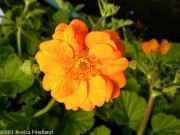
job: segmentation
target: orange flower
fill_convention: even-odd
[[[120,92],[120,88],[125,87],[126,81],[123,71],[127,68],[128,64],[128,60],[124,57],[125,49],[123,44],[119,42],[120,38],[119,38],[118,34],[110,30],[100,31],[95,31],[88,33],[88,29],[86,25],[83,21],[77,19],[73,19],[69,25],[63,23],[58,25],[55,30],[52,40],[46,41],[40,44],[40,51],[36,54],[35,58],[36,58],[41,70],[45,73],[43,80],[43,88],[48,91],[51,90],[51,94],[53,98],[60,102],[64,103],[66,108],[76,110],[79,108],[81,108],[87,111],[93,110],[95,106],[101,106],[111,98],[115,98],[119,96]]]
[[[162,54],[167,54],[171,46],[169,42],[165,39],[162,40],[160,44],[159,45],[157,40],[153,38],[154,39],[148,40],[150,41],[143,42],[141,43],[141,47],[144,53],[147,55],[152,52],[154,52]]]
[[[171,46],[171,44],[165,39],[163,39],[158,47],[157,52],[159,52],[161,54],[167,54]]]

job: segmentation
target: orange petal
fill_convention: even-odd
[[[86,24],[82,21],[78,19],[75,19],[70,22],[71,27],[72,25],[76,32],[77,31],[78,31],[82,33],[84,37],[86,36],[88,32],[88,28]]]
[[[124,45],[120,40],[119,34],[117,32],[110,30],[103,30],[103,32],[105,32],[109,34],[110,36],[110,40],[113,40],[116,45],[116,46],[119,52],[120,50],[121,53],[121,57],[125,55],[125,46]]]
[[[69,45],[64,42],[57,40],[52,40],[44,42],[40,45],[40,47],[41,51],[38,52],[35,57],[40,67],[40,71],[41,70],[46,73],[48,72],[51,73],[55,73],[53,74],[59,73],[64,74],[66,72],[68,65],[67,67],[67,63],[68,63],[70,67],[71,62],[70,64],[69,60],[70,62],[74,57],[74,53],[72,49]]]
[[[114,74],[109,76],[112,81],[113,85],[117,87],[117,88],[121,88],[125,86],[126,84],[126,80],[125,76],[123,72],[118,72],[120,73]]]
[[[66,107],[66,109],[72,109],[76,107],[77,107],[83,103],[87,97],[87,83],[84,81],[82,81],[77,89],[72,95],[62,98],[56,99],[60,102],[64,102],[64,103]]]
[[[108,102],[110,100],[113,89],[113,85],[110,79],[109,80],[109,76],[103,76],[104,79],[106,83],[106,102]]]
[[[127,59],[123,57],[124,58],[120,58],[116,60],[109,60],[103,61],[101,66],[102,72],[102,74],[107,75],[112,75],[117,73],[120,72],[124,71],[128,66],[128,61]]]
[[[67,57],[70,58],[74,57],[74,53],[71,47],[72,46],[70,46],[65,42],[61,40],[48,40],[50,41],[46,41],[40,44],[40,48],[43,52],[44,53],[48,55],[48,56],[52,56],[58,58],[60,57],[67,58]]]
[[[55,33],[53,34],[53,38],[55,38],[61,40],[62,40],[71,46],[75,52],[77,52],[81,51],[84,47],[84,38],[82,34],[78,31],[75,31],[73,27],[71,26],[67,26],[67,28],[63,31],[63,35],[62,33]]]
[[[36,55],[35,57],[39,65],[40,70],[44,72],[45,73],[49,72],[54,73],[58,73],[65,74],[65,71],[63,67],[60,63],[59,61],[60,61],[59,59],[51,56],[49,56],[45,54],[41,51],[39,51]]]
[[[48,91],[51,90],[52,86],[56,83],[59,77],[59,75],[57,74],[52,74],[46,73],[43,79],[43,80],[42,84],[44,89]]]
[[[69,96],[74,93],[77,89],[79,85],[79,82],[73,79],[71,78],[73,78],[71,74],[72,73],[68,73],[62,76],[59,76],[57,81],[52,87],[51,95],[56,99],[59,99],[60,98]]]
[[[62,32],[66,29],[68,25],[64,23],[59,24],[55,29],[55,32]]]
[[[88,34],[85,39],[85,43],[88,48],[89,48],[94,45],[99,44],[110,43],[111,39],[110,41],[110,35],[105,32],[94,31],[89,33]]]
[[[125,46],[121,41],[117,41],[119,42],[116,42],[116,44],[118,51],[122,52],[121,53],[121,57],[123,57],[124,56],[126,51],[125,50]]]
[[[68,26],[67,24],[63,23],[62,23],[58,25],[55,30],[54,34],[52,36],[53,39],[62,39],[63,36],[64,38],[64,32]]]
[[[154,38],[150,40],[149,39],[149,44],[151,48],[151,51],[156,52],[156,51],[158,47],[158,41]]]
[[[79,107],[76,107],[72,108],[72,110],[76,111],[80,108]]]
[[[141,48],[143,52],[147,55],[151,52],[151,48],[149,42],[147,40],[146,42],[142,42],[141,44]]]
[[[121,53],[118,51],[115,52],[112,47],[106,44],[97,44],[89,47],[89,51],[88,53],[89,55],[94,57],[98,60],[108,60],[112,59],[110,60],[116,59],[120,57]]]
[[[88,96],[85,101],[81,106],[80,104],[80,108],[81,108],[86,111],[92,111],[95,107],[95,106],[91,100],[89,96]]]
[[[160,44],[158,48],[158,52],[160,52],[162,54],[167,54],[171,46],[171,44],[165,39],[163,39]]]
[[[106,97],[106,92],[107,86],[105,81],[99,74],[98,76],[92,77],[89,81],[89,94],[91,101],[92,99],[93,104],[97,105],[98,106],[102,106],[104,104]]]
[[[110,35],[110,39],[116,42],[120,40],[120,38],[117,32],[116,32],[112,30],[103,30],[103,32],[105,32],[109,34]]]
[[[116,87],[114,87],[111,97],[112,98],[117,98],[120,94],[120,89]]]

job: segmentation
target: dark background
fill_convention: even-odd
[[[109,0],[110,3],[114,3],[116,5],[120,5],[121,7],[118,13],[117,13],[115,17],[120,18],[124,18],[131,19],[135,22],[132,28],[137,30],[136,35],[136,36],[143,35],[144,40],[148,40],[151,38],[156,38],[159,40],[165,38],[171,41],[178,42],[180,42],[180,0]],[[76,5],[82,3],[86,5],[81,11],[91,15],[99,16],[99,10],[97,0],[67,0],[70,2],[74,5]]]

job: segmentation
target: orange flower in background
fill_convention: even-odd
[[[149,53],[154,52],[162,54],[167,54],[171,46],[169,42],[165,39],[162,40],[160,44],[159,45],[157,40],[153,38],[154,39],[148,40],[150,41],[143,42],[141,43],[141,47],[143,51],[146,55],[151,54]]]
[[[159,45],[157,51],[158,52],[161,54],[167,54],[170,49],[171,45],[166,39],[163,39]]]
[[[52,90],[51,91],[51,95],[59,102],[64,103],[67,109],[77,110],[79,107],[87,111],[93,110],[95,106],[102,106],[104,103],[109,101],[109,99],[118,97],[120,93],[120,88],[124,87],[126,83],[126,79],[123,72],[128,66],[128,60],[123,57],[125,52],[125,48],[123,44],[119,42],[120,38],[116,32],[109,30],[88,32],[88,28],[84,22],[77,19],[73,19],[69,25],[62,23],[57,26],[52,40],[46,41],[40,44],[40,51],[36,54],[35,58],[36,58],[41,70],[45,73],[43,80],[43,88],[48,91]]]

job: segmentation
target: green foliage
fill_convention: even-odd
[[[118,99],[115,100],[115,105],[113,110],[115,117],[115,118],[119,118],[115,120],[117,124],[122,125],[126,125],[133,129],[133,130],[137,131],[143,118],[145,111],[147,103],[146,102],[144,98],[140,97],[135,93],[133,92],[123,91]]]
[[[23,113],[13,112],[10,113],[5,113],[5,114],[0,116],[0,129],[5,129],[10,130],[8,129],[15,130],[28,130],[30,129],[29,125],[31,121],[32,120]]]
[[[180,54],[178,50],[180,50],[180,43],[177,43],[171,42],[171,48],[168,54],[163,57],[162,56],[163,62],[164,63],[168,63],[172,64],[177,63],[178,60],[179,62],[180,58]]]
[[[150,117],[152,119],[148,121],[144,134],[161,135],[179,135],[180,120],[180,108],[179,104],[180,100],[180,96],[179,92],[180,86],[180,77],[179,73],[180,69],[180,43],[175,42],[171,42],[171,49],[167,55],[158,55],[146,56],[142,51],[140,46],[142,41],[141,36],[135,37],[133,32],[128,26],[132,25],[132,21],[128,19],[111,17],[103,21],[98,30],[107,29],[111,29],[120,32],[121,40],[125,45],[126,49],[125,57],[129,59],[129,66],[125,73],[127,85],[121,89],[121,95],[116,99],[112,99],[101,107],[96,107],[95,111],[87,112],[80,110],[76,111],[66,110],[63,104],[56,102],[49,111],[38,117],[34,118],[34,114],[46,106],[50,100],[50,93],[45,91],[42,87],[42,83],[43,73],[37,72],[33,74],[31,68],[36,62],[34,56],[39,49],[39,44],[44,41],[51,38],[55,28],[60,23],[69,23],[73,18],[71,14],[84,8],[83,4],[76,5],[75,8],[71,3],[71,1],[57,0],[57,7],[60,6],[62,10],[56,10],[41,1],[36,0],[12,1],[11,3],[6,0],[2,0],[0,4],[5,13],[0,28],[0,130],[8,129],[9,130],[53,130],[54,135],[78,135],[82,134],[89,135],[108,135],[112,134],[133,135],[136,133],[144,116],[149,94],[155,94],[156,98],[153,105]],[[111,4],[104,0],[104,6],[101,2],[101,9],[106,17],[113,12],[115,13],[119,8]],[[85,20],[89,27],[89,31],[94,26],[100,17],[98,16],[91,16],[84,12],[81,17]],[[23,61],[30,59],[23,68],[27,68],[25,74],[22,69]],[[150,87],[151,77],[153,77],[153,86]],[[18,51],[19,46],[22,51],[21,56]],[[22,30],[19,32],[19,27]]]
[[[93,111],[89,112],[86,112],[82,110],[78,110],[77,112],[71,111],[66,111],[64,112],[64,116],[60,121],[60,123],[59,128],[61,129],[61,133],[59,134],[66,135],[78,135],[86,133],[89,129],[90,130],[94,123],[94,118],[93,120],[94,113]]]
[[[151,134],[154,135],[179,135],[180,133],[180,120],[179,120],[175,117],[172,115],[167,115],[163,113],[159,113],[155,115],[153,115],[151,122],[152,128],[152,130]]]
[[[96,127],[92,132],[91,131],[89,135],[110,135],[111,133],[110,129],[103,125],[102,125],[98,127]]]
[[[23,72],[20,67],[21,67],[22,63],[16,54],[13,53],[6,56],[6,59],[1,59],[3,63],[4,63],[2,67],[0,67],[0,90],[1,88],[0,94],[6,96],[7,96],[15,98],[18,93],[21,93],[26,90],[31,86],[32,86],[34,79],[33,75],[28,75]]]
[[[112,22],[108,23],[107,28],[114,30],[116,30],[123,27],[132,25],[133,23],[133,21],[128,19],[127,20],[121,19],[120,20],[112,17],[111,20],[111,21]]]

